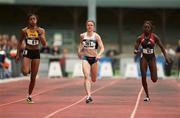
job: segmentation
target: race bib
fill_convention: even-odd
[[[84,48],[89,49],[95,49],[96,47],[96,41],[94,40],[83,40],[83,44]]]
[[[29,50],[24,49],[26,50],[23,50],[23,55],[27,55],[28,51]]]
[[[27,39],[27,44],[30,45],[38,45],[39,44],[39,40],[29,39]]]
[[[146,54],[153,54],[154,53],[154,49],[146,48],[147,49],[143,49],[143,53]]]

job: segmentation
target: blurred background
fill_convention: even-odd
[[[36,13],[39,17],[38,25],[46,30],[46,38],[48,42],[48,47],[40,47],[41,53],[41,62],[39,71],[39,75],[41,78],[50,77],[82,77],[81,65],[81,61],[77,56],[77,50],[79,43],[79,37],[80,33],[85,32],[86,28],[85,24],[87,19],[93,19],[96,23],[96,30],[100,35],[105,46],[105,53],[100,61],[99,78],[104,77],[140,77],[139,67],[138,63],[140,57],[133,54],[134,49],[134,45],[138,36],[142,33],[142,26],[145,20],[152,20],[154,27],[154,31],[161,39],[165,47],[167,52],[173,63],[167,66],[164,61],[163,56],[157,45],[156,48],[156,53],[158,65],[158,75],[163,78],[168,77],[178,77],[178,65],[180,49],[178,50],[180,43],[179,38],[180,40],[180,1],[176,0],[29,0],[31,1],[23,0],[0,0],[0,48],[1,46],[0,55],[0,79],[18,77],[22,76],[20,69],[21,63],[16,64],[15,61],[16,49],[20,31],[22,28],[26,27],[27,23],[26,17],[28,13]]]

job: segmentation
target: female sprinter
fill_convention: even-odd
[[[25,75],[30,74],[30,81],[28,95],[26,101],[29,103],[34,103],[31,96],[33,89],[35,85],[36,76],[38,72],[40,61],[40,54],[39,47],[40,41],[43,46],[46,46],[47,44],[45,37],[45,30],[42,28],[38,27],[37,23],[38,19],[38,16],[34,14],[29,14],[27,18],[28,22],[28,26],[22,29],[21,32],[19,42],[17,48],[17,53],[16,60],[17,62],[20,58],[20,53],[21,47],[23,40],[25,40],[26,46],[24,50],[23,51],[23,57],[22,66],[21,70],[24,76]]]
[[[147,83],[146,78],[147,67],[149,67],[151,75],[151,80],[154,82],[156,82],[158,78],[157,75],[156,58],[155,59],[154,47],[156,43],[160,48],[164,56],[167,63],[170,63],[170,61],[162,44],[159,37],[151,30],[153,30],[152,23],[149,21],[145,21],[143,26],[143,30],[144,32],[139,36],[135,45],[135,49],[134,52],[135,54],[139,53],[138,49],[141,44],[142,50],[142,52],[140,62],[140,67],[142,79],[142,84],[146,94],[146,98],[145,96],[144,101],[150,101],[150,97],[149,96]]]
[[[87,32],[80,34],[80,44],[78,50],[78,55],[81,60],[82,58],[82,66],[84,77],[84,85],[87,96],[86,101],[86,103],[89,103],[93,101],[91,95],[91,83],[88,79],[90,74],[92,82],[95,82],[97,78],[98,68],[98,60],[99,60],[101,56],[104,51],[104,46],[100,36],[95,32],[94,33],[95,22],[91,20],[89,20],[86,22],[86,26]],[[99,54],[97,51],[98,47],[99,49]]]

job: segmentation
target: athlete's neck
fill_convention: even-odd
[[[92,36],[94,32],[92,30],[91,32],[87,32],[87,36]]]
[[[34,25],[29,25],[28,28],[31,29],[36,29],[37,27],[37,25],[32,26]]]
[[[145,37],[149,38],[151,34],[152,33],[149,33],[145,32],[144,35]]]

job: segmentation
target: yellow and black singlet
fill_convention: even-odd
[[[25,41],[27,45],[29,45],[34,46],[39,45],[39,35],[38,31],[34,31],[34,30],[27,29],[26,32],[26,36],[25,40],[27,41]]]

